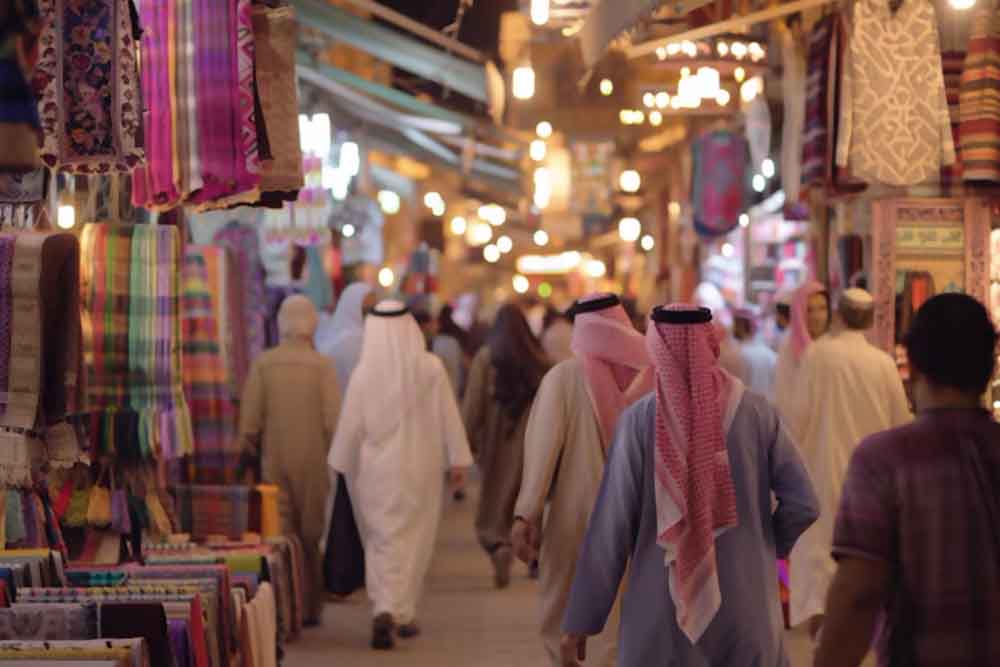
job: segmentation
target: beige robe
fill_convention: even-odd
[[[283,532],[299,537],[303,545],[309,578],[307,587],[306,618],[318,620],[322,607],[324,586],[319,545],[326,529],[323,511],[329,491],[329,475],[326,463],[329,446],[335,432],[340,409],[341,395],[333,362],[312,348],[310,344],[290,341],[264,353],[255,362],[246,383],[241,408],[240,432],[243,448],[261,456],[263,481],[279,486],[280,509]]]
[[[494,397],[496,371],[492,364],[489,346],[484,346],[475,357],[469,372],[462,409],[462,414],[472,453],[482,477],[481,495],[475,523],[478,538],[482,547],[490,552],[501,546],[510,544],[515,502],[520,488],[523,463],[524,436],[529,412],[527,408],[515,423]]]
[[[592,406],[582,365],[575,357],[557,365],[545,376],[531,411],[525,441],[523,479],[514,514],[538,525],[548,504],[542,531],[540,559],[540,596],[541,630],[546,649],[554,666],[559,667],[561,626],[575,572],[576,560],[602,480],[606,461],[599,422]],[[619,606],[617,602],[603,633],[589,639],[587,665],[614,665],[618,633]]]

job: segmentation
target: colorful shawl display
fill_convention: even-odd
[[[45,137],[41,155],[48,166],[79,173],[129,172],[143,161],[141,118],[140,87],[128,0],[41,0],[40,7],[47,20],[41,36],[41,53],[34,75],[34,89],[42,91],[38,108]]]
[[[213,296],[212,303],[216,322],[218,326],[220,351],[226,364],[227,377],[232,397],[240,397],[249,368],[248,341],[245,324],[243,319],[245,310],[244,300],[245,296],[238,265],[235,255],[229,248],[217,246],[199,246],[198,250],[204,259],[208,276],[208,287]]]
[[[612,441],[618,419],[623,410],[654,388],[654,373],[642,334],[635,329],[616,296],[598,295],[576,302],[574,309],[577,313],[574,319],[571,347],[574,354],[583,366],[589,395],[602,432],[602,443],[606,452]]]
[[[997,62],[1000,57],[1000,15],[989,7],[976,10],[968,43],[968,50],[961,79],[960,96],[960,141],[963,163],[963,177],[966,182],[1000,182],[1000,80],[996,73]]]
[[[692,143],[692,203],[694,207],[694,223],[696,231],[703,236],[714,237],[726,234],[737,226],[740,215],[746,211],[747,203],[749,152],[746,138],[728,131],[721,130],[705,134]]]
[[[658,545],[665,550],[665,564],[668,569],[669,591],[675,603],[678,626],[693,643],[698,641],[722,604],[715,553],[715,539],[718,534],[737,525],[736,498],[726,447],[726,437],[735,409],[742,397],[742,384],[719,367],[720,346],[708,310],[682,305],[655,309],[647,337],[649,352],[656,370],[655,483]]]
[[[250,488],[242,486],[194,486],[181,485],[174,487],[182,530],[201,540],[211,536],[223,535],[233,539],[240,539],[249,530],[252,492]]]
[[[82,238],[83,273],[82,282],[85,341],[84,348],[89,373],[88,394],[92,416],[91,445],[95,453],[109,452],[122,445],[131,447],[135,456],[147,460],[158,453],[170,459],[193,453],[192,425],[182,383],[180,296],[180,236],[176,227],[139,225],[129,226],[94,224],[84,227]],[[119,428],[126,413],[134,413],[124,433]]]
[[[196,470],[210,469],[220,482],[234,482],[239,453],[236,435],[236,411],[226,366],[219,344],[220,338],[213,301],[217,299],[209,289],[207,264],[199,247],[189,247],[184,256],[182,313],[184,390],[192,417],[194,432],[194,462]]]
[[[243,286],[241,313],[239,320],[246,343],[247,367],[266,348],[266,337],[265,321],[267,312],[265,281],[258,236],[256,228],[234,221],[227,224],[214,235],[213,244],[230,249],[234,258],[239,284]]]

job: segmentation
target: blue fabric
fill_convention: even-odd
[[[761,396],[748,392],[739,406],[726,441],[736,494],[739,525],[716,538],[716,553],[722,602],[717,614],[697,644],[693,646],[677,625],[675,607],[669,593],[663,550],[657,544],[657,523],[654,484],[655,396],[648,395],[623,414],[578,563],[564,623],[567,632],[591,635],[602,632],[628,565],[629,579],[623,599],[618,666],[623,667],[717,667],[782,667],[790,664],[784,646],[784,631],[777,584],[776,559],[787,555],[799,535],[818,518],[819,505],[807,472],[773,407]],[[772,491],[779,504],[772,512]]]

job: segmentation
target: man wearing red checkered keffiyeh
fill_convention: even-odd
[[[585,638],[602,630],[628,563],[629,581],[625,588],[619,650],[619,667],[654,667],[658,665],[787,666],[774,560],[787,554],[798,537],[818,516],[818,503],[807,473],[774,408],[764,398],[744,390],[742,383],[719,367],[719,344],[709,310],[684,305],[655,309],[646,339],[656,373],[655,391],[636,403],[621,416],[605,475],[578,564],[564,624],[563,665],[578,665],[585,652]],[[778,502],[772,511],[772,493]]]

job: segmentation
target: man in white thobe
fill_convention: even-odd
[[[738,310],[734,315],[734,337],[739,344],[740,352],[746,367],[746,381],[749,388],[773,402],[777,357],[776,353],[757,336],[755,317],[753,313],[747,310]]]
[[[440,360],[426,349],[426,340],[403,303],[389,301],[378,305],[366,320],[361,359],[350,380],[340,422],[328,457],[329,466],[346,477],[356,501],[354,507],[365,549],[366,587],[374,608],[372,648],[389,649],[394,646],[393,634],[398,629],[399,637],[410,638],[419,634],[415,613],[435,543],[443,502],[442,472],[448,471],[453,488],[462,485],[465,470],[473,463],[464,427],[450,382]]]
[[[561,626],[575,571],[576,560],[604,472],[608,449],[621,411],[653,389],[653,374],[643,335],[635,330],[617,295],[600,295],[577,302],[571,310],[575,318],[570,345],[574,356],[556,365],[544,378],[534,402],[527,426],[521,489],[515,509],[516,519],[511,540],[518,557],[527,562],[539,560],[539,595],[542,639],[553,667],[560,667]],[[594,638],[591,654],[592,665],[614,665],[617,643],[617,604],[605,632]]]
[[[874,304],[871,296],[863,290],[853,288],[844,292],[838,306],[839,327],[812,344],[804,355],[796,382],[799,399],[793,407],[802,453],[821,504],[820,518],[798,541],[790,556],[790,614],[793,627],[809,621],[814,636],[821,626],[829,585],[837,568],[831,554],[834,522],[849,461],[856,446],[865,438],[875,433],[902,425],[911,420],[911,411],[895,362],[889,355],[870,344],[864,335],[873,323]]]

